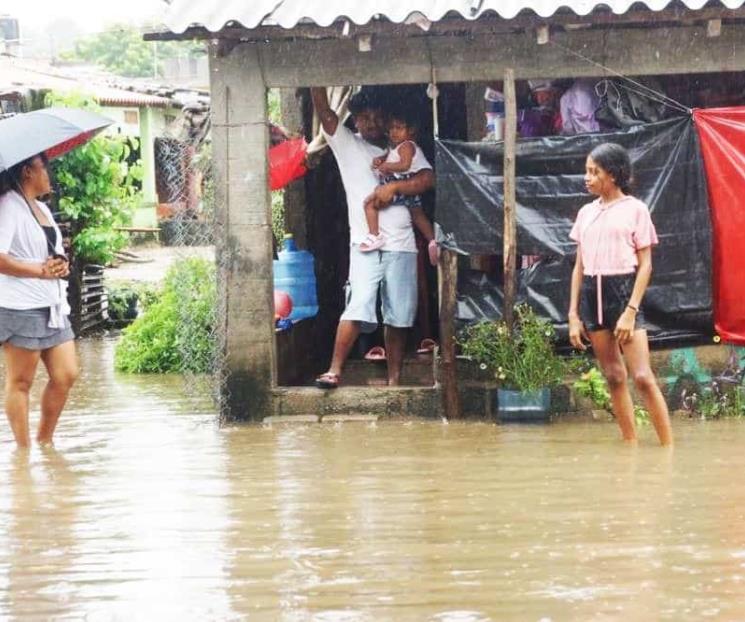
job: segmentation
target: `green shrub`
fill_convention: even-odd
[[[276,242],[281,242],[286,232],[285,227],[284,190],[278,190],[271,193],[272,227]],[[269,89],[267,95],[267,109],[269,120],[277,125],[281,125],[282,121],[281,108],[281,98],[279,89]]]
[[[692,394],[686,402],[689,411],[703,420],[725,418],[740,418],[745,417],[745,389],[741,386],[722,387],[721,382],[714,379],[711,384],[700,391]]]
[[[574,382],[573,388],[576,393],[581,396],[590,399],[596,407],[612,413],[612,405],[610,393],[605,379],[601,371],[596,367],[593,368],[582,374],[578,380]],[[636,425],[641,426],[647,425],[650,421],[649,414],[647,410],[641,406],[634,404],[634,414]]]
[[[137,296],[135,292],[131,287],[126,286],[106,287],[106,296],[108,305],[107,309],[109,320],[115,322],[122,322],[131,321],[136,318],[136,310]]]
[[[116,322],[133,320],[156,301],[160,295],[159,290],[152,284],[140,282],[122,282],[106,286],[109,319]],[[137,307],[135,316],[131,314],[133,303]]]
[[[127,163],[131,150],[128,140],[122,136],[99,135],[88,143],[73,150],[52,162],[51,167],[60,189],[58,206],[60,211],[73,221],[73,247],[78,257],[86,262],[108,264],[113,260],[116,252],[126,246],[128,240],[127,236],[115,228],[130,224],[133,210],[140,202],[140,196],[135,183],[143,178],[141,164],[131,165]],[[46,97],[46,105],[86,109],[96,112],[101,111],[91,98],[76,94],[63,95],[52,93]]]
[[[167,273],[162,293],[135,322],[125,329],[116,349],[115,365],[118,370],[130,373],[208,373],[212,371],[215,354],[214,323],[214,312],[216,300],[216,278],[214,265],[205,259],[191,258],[176,262]]]
[[[596,407],[611,412],[612,408],[610,393],[608,389],[607,382],[598,368],[595,367],[582,374],[578,380],[574,382],[573,388],[576,393],[581,396],[590,399]]]
[[[284,190],[278,190],[271,193],[272,230],[276,241],[279,243],[284,239],[285,232]]]

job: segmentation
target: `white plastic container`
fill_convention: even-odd
[[[504,128],[505,120],[503,115],[499,113],[487,112],[485,113],[486,119],[486,131],[487,135],[486,138],[491,140],[500,141],[504,139]]]

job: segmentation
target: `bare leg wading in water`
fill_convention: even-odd
[[[40,359],[49,374],[49,379],[43,391],[41,401],[41,416],[36,438],[38,443],[44,445],[52,444],[55,430],[70,391],[79,374],[74,343],[69,341],[52,348],[39,352],[16,347],[6,343],[3,347],[6,362],[5,403],[6,414],[18,447],[27,449],[30,445],[29,406],[29,395]]]

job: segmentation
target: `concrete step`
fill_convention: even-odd
[[[387,382],[387,367],[385,361],[379,362],[374,362],[362,360],[348,360],[344,368],[343,381],[343,386],[385,386]],[[434,383],[433,361],[431,355],[426,357],[408,358],[404,360],[401,379],[401,386],[432,387]]]
[[[273,391],[273,416],[267,421],[272,422],[295,419],[300,422],[299,417],[316,417],[321,422],[326,417],[339,419],[365,416],[366,421],[372,418],[439,418],[441,414],[439,389],[434,387],[365,387],[343,386],[333,390],[325,390],[308,387],[286,387],[278,388]]]

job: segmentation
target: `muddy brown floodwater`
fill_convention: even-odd
[[[677,446],[673,452],[657,448],[652,429],[643,430],[639,447],[623,446],[613,424],[569,422],[540,427],[431,422],[286,426],[218,426],[209,401],[184,395],[181,378],[116,375],[112,370],[113,342],[80,342],[84,373],[60,425],[56,450],[14,453],[7,426],[2,427],[0,457],[0,619],[357,621],[606,620],[745,620],[745,425],[739,422],[676,422]]]

